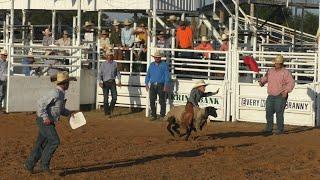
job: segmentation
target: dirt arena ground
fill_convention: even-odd
[[[320,129],[305,127],[286,127],[286,134],[265,136],[260,133],[264,126],[263,124],[245,123],[226,123],[218,122],[210,123],[202,132],[194,133],[190,141],[186,142],[180,139],[169,136],[165,128],[166,124],[162,122],[151,122],[146,119],[143,112],[130,114],[128,109],[117,109],[117,116],[110,120],[106,120],[100,111],[86,112],[87,125],[76,130],[72,130],[64,117],[57,127],[61,140],[61,144],[54,156],[51,165],[54,173],[50,176],[39,173],[30,175],[22,167],[32,147],[37,135],[37,128],[34,121],[35,114],[15,113],[0,116],[0,179],[320,179]]]

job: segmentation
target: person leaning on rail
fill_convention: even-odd
[[[266,102],[266,118],[267,122],[266,127],[264,130],[265,133],[272,133],[273,130],[274,114],[275,112],[276,114],[277,129],[276,134],[282,134],[284,130],[284,112],[286,105],[288,97],[288,93],[292,91],[295,85],[295,83],[290,71],[284,67],[284,59],[282,55],[278,55],[273,61],[274,67],[268,70],[265,76],[260,79],[259,83],[262,88],[267,82],[268,84],[267,90],[268,96]]]

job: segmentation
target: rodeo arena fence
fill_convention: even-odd
[[[47,1],[50,5],[39,8],[36,4],[20,3],[14,0],[0,4],[0,9],[11,10],[6,16],[1,30],[3,37],[0,43],[0,47],[9,51],[8,63],[7,95],[3,105],[7,112],[14,112],[35,111],[35,101],[53,87],[49,76],[42,75],[36,76],[23,76],[19,68],[27,66],[40,68],[57,67],[68,70],[71,76],[76,77],[79,81],[72,82],[66,96],[68,100],[66,106],[72,110],[80,109],[80,105],[87,104],[95,105],[97,109],[103,107],[103,93],[97,82],[97,75],[101,64],[104,60],[100,40],[88,43],[82,43],[80,31],[82,10],[97,11],[98,15],[97,30],[101,31],[102,12],[110,10],[114,11],[129,10],[133,13],[143,12],[148,19],[148,39],[146,43],[146,59],[142,60],[134,58],[139,48],[129,48],[129,58],[125,60],[114,59],[118,63],[128,68],[120,72],[122,87],[117,89],[118,95],[116,106],[146,109],[146,116],[149,116],[149,95],[145,88],[145,83],[146,70],[153,60],[151,56],[154,51],[161,51],[164,55],[162,59],[169,64],[171,77],[170,91],[167,96],[167,112],[173,106],[186,104],[190,92],[195,80],[203,79],[208,83],[207,91],[215,91],[220,88],[219,94],[204,98],[200,102],[200,107],[213,106],[218,109],[218,117],[210,120],[230,121],[265,122],[265,103],[267,95],[267,87],[260,87],[258,81],[271,68],[272,62],[276,55],[282,54],[285,59],[285,66],[291,71],[296,83],[294,90],[289,95],[285,115],[285,124],[305,126],[317,126],[320,122],[320,50],[320,41],[316,44],[316,36],[308,34],[246,15],[239,6],[239,1],[234,0],[230,1],[232,6],[240,11],[232,12],[224,0],[214,0],[211,9],[212,16],[216,15],[216,7],[224,8],[230,17],[226,26],[228,30],[229,44],[229,51],[210,51],[187,49],[177,49],[175,44],[174,31],[171,31],[160,17],[174,13],[181,15],[181,19],[185,19],[188,14],[197,14],[200,22],[206,26],[217,44],[221,44],[220,34],[212,24],[205,14],[201,12],[201,8],[208,6],[205,1],[179,0],[172,1],[166,0],[141,1],[131,0],[128,5],[125,0],[103,1],[95,0],[91,1],[83,0],[70,1],[67,5],[63,5],[62,1],[53,1],[43,0],[44,5]],[[78,13],[73,19],[72,46],[44,46],[38,43],[39,41],[33,38],[37,25],[26,24],[25,19],[22,21],[22,25],[13,25],[15,5],[23,11],[23,18],[25,18],[25,9],[46,9],[52,11],[52,28],[54,36],[56,10],[72,10]],[[161,27],[168,30],[172,35],[170,48],[158,48],[156,42],[157,28]],[[294,42],[299,39],[313,42],[309,51],[301,52],[296,52],[297,46]],[[258,65],[259,71],[254,73],[244,64],[243,57],[252,57]],[[21,59],[27,56],[29,50],[34,52],[35,63],[30,65],[22,64]],[[68,60],[66,64],[49,65],[45,64],[43,59],[57,59]],[[255,25],[264,24],[263,32],[267,32],[267,36],[259,35]],[[255,35],[250,39],[246,36],[241,38],[239,32],[252,31]],[[53,50],[64,53],[53,55],[43,55],[46,50]],[[14,32],[21,30],[22,37],[20,42],[14,38]],[[200,55],[207,52],[210,56],[205,59]],[[26,34],[32,37],[26,40]]]

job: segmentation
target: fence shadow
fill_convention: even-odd
[[[200,156],[205,153],[209,151],[211,152],[216,150],[218,148],[224,148],[224,146],[220,146],[216,147],[212,146],[206,146],[208,147],[204,147],[193,150],[183,151],[174,153],[162,154],[155,155],[138,158],[134,159],[130,159],[121,161],[116,161],[103,163],[99,164],[83,166],[74,168],[67,168],[62,171],[64,172],[59,173],[60,176],[64,176],[81,173],[88,172],[102,171],[103,170],[126,167],[142,164],[156,160],[173,157],[178,158],[187,158]],[[235,148],[242,147],[246,147],[254,145],[254,143],[248,143],[244,144],[241,144],[233,146]]]

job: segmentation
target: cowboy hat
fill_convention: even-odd
[[[83,27],[94,26],[94,24],[90,21],[86,21]]]
[[[112,51],[110,48],[106,48],[108,49],[105,49],[104,54],[104,56],[110,55],[114,55],[113,49]]]
[[[222,34],[221,39],[223,41],[228,40],[228,36],[226,34]]]
[[[2,49],[0,53],[0,55],[8,55],[8,53],[6,49]]]
[[[49,28],[47,28],[43,31],[41,32],[44,34],[49,34],[49,35],[53,33],[51,32],[50,32]]]
[[[29,51],[27,57],[32,58],[34,58],[33,52],[31,51]]]
[[[162,57],[162,53],[161,55],[160,50],[159,52],[158,50],[154,52],[152,56],[153,57]]]
[[[46,50],[45,52],[45,56],[51,55],[55,52],[51,50],[50,50]]]
[[[141,27],[145,27],[145,25],[146,24],[142,23],[138,26]]]
[[[101,35],[107,35],[109,33],[105,30],[102,30],[101,33]]]
[[[114,19],[113,24],[113,26],[117,26],[120,25],[120,24],[117,19]]]
[[[169,21],[176,21],[177,19],[178,18],[174,15],[170,15],[168,19],[166,20]]]
[[[204,80],[200,80],[196,81],[193,87],[194,88],[196,88],[202,86],[206,86],[209,84],[206,84]]]
[[[74,77],[69,77],[69,73],[65,71],[61,71],[63,72],[58,72],[56,76],[56,78],[54,82],[54,83],[58,85],[61,84],[71,81],[76,81],[78,80]]]
[[[68,31],[66,30],[64,30],[63,33],[63,35],[69,35]]]
[[[280,64],[284,63],[284,59],[282,55],[278,55],[272,60],[273,64]]]
[[[131,25],[132,23],[127,19],[125,19],[123,23],[125,25]]]
[[[208,40],[207,36],[202,36],[201,39],[202,42],[207,42],[211,40]]]
[[[138,37],[140,36],[136,36],[135,38],[135,42],[141,42],[142,40]]]

